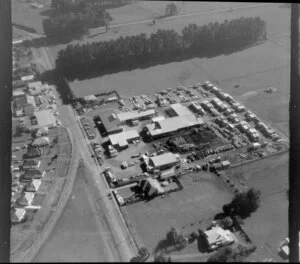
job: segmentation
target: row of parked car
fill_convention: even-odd
[[[81,119],[81,122],[87,136],[90,140],[95,138],[95,134],[89,130],[91,130],[90,124],[84,119]]]
[[[230,144],[222,147],[218,149],[210,149],[202,151],[194,152],[189,155],[186,157],[187,161],[187,163],[190,163],[198,160],[203,159],[209,156],[210,155],[212,155],[224,152],[229,151],[235,148]]]
[[[102,165],[103,161],[103,158],[102,149],[99,143],[91,143],[92,148],[94,151],[96,157],[99,164]]]

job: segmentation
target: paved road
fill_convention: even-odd
[[[78,157],[84,160],[85,164],[89,169],[93,180],[98,190],[99,196],[100,197],[97,201],[98,206],[105,212],[107,219],[109,219],[108,223],[112,233],[116,247],[122,257],[121,261],[129,261],[137,252],[136,247],[122,217],[118,206],[115,199],[109,200],[106,194],[110,191],[110,189],[106,181],[100,173],[101,169],[99,166],[91,156],[91,151],[88,145],[88,141],[84,136],[83,132],[80,127],[77,116],[70,105],[63,105],[60,99],[60,94],[56,91],[54,91],[57,101],[59,116],[63,126],[67,128],[71,131],[72,135],[73,144],[76,145],[77,153]],[[51,57],[49,56],[47,48],[39,48],[37,54],[43,55],[43,64],[44,70],[50,70],[54,68],[54,64]],[[107,228],[103,226],[102,228]]]

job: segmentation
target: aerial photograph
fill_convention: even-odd
[[[290,250],[288,213],[289,203],[289,111],[290,87],[291,3],[109,0],[11,0],[12,22],[13,93],[11,104],[12,117],[10,262],[288,262]]]

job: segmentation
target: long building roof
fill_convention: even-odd
[[[136,119],[148,116],[155,115],[155,110],[151,109],[148,110],[139,112],[138,111],[122,112],[117,114],[117,116],[120,122],[127,121],[127,120]]]
[[[154,167],[158,167],[169,164],[174,163],[178,161],[176,155],[170,152],[160,155],[156,156],[150,158],[151,161],[154,166]]]
[[[194,115],[188,115],[186,116],[179,116],[158,121],[151,124],[146,125],[147,128],[151,136],[153,136],[167,133],[176,131],[183,128],[191,127],[197,124],[202,124],[204,123],[202,119],[203,118],[192,116]]]

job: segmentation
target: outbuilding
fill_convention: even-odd
[[[204,232],[205,238],[207,245],[210,250],[215,250],[226,245],[229,245],[235,242],[236,238],[235,237],[229,230],[225,230],[218,226],[216,226],[211,229],[207,230]]]

